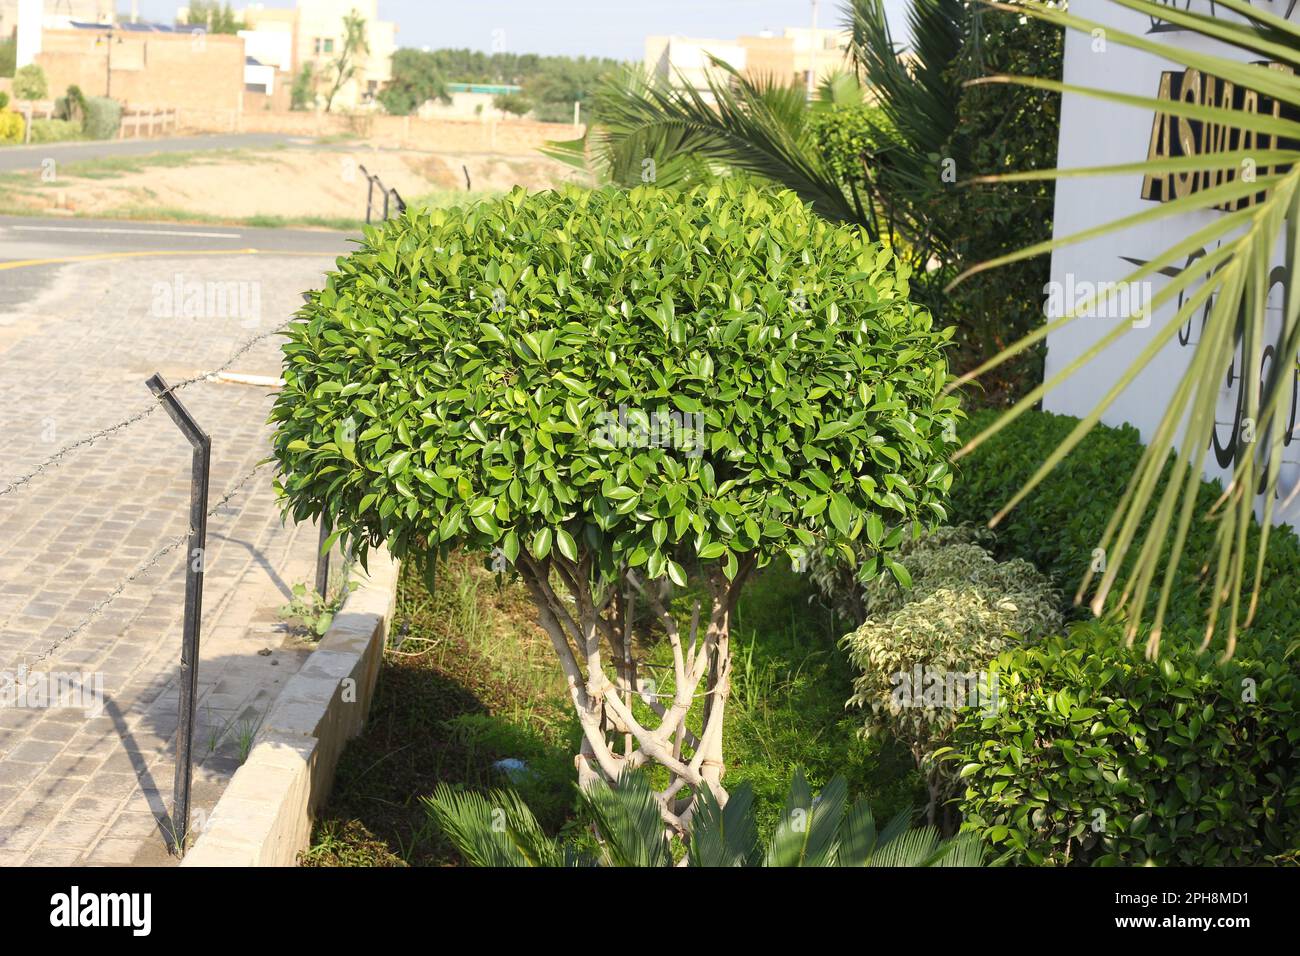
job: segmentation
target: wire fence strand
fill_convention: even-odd
[[[64,447],[40,463],[32,470],[13,480],[0,491],[1,498],[22,487],[40,475],[47,469],[58,464],[73,451],[92,445],[112,434],[149,417],[161,407],[161,394],[148,406],[124,420],[86,436]],[[174,393],[193,384],[206,380],[228,369],[241,357],[261,341],[283,332],[296,319],[290,319],[276,328],[253,337],[215,368],[195,376],[173,383],[163,394]]]
[[[48,647],[35,660],[44,661],[55,651],[84,631],[131,583],[156,566],[167,556],[188,540],[188,530],[185,534],[177,536],[143,561],[121,581],[100,601],[96,603],[82,620],[70,628],[68,632]],[[223,496],[219,501],[208,509],[207,514],[210,518],[239,493],[260,470],[272,462],[264,460],[260,462],[238,480]]]

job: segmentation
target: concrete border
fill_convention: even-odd
[[[337,763],[345,744],[364,728],[394,610],[399,564],[382,548],[369,554],[369,573],[356,572],[361,584],[350,594],[325,635],[299,671],[288,682],[269,710],[247,760],[236,772],[181,866],[296,866],[298,854],[309,846],[313,818],[330,791]]]

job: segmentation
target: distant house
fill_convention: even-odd
[[[344,18],[355,11],[365,20],[366,51],[355,57],[355,75],[341,86],[331,107],[339,111],[372,108],[378,91],[391,79],[391,58],[396,49],[396,23],[378,20],[378,0],[299,0],[293,9],[269,8],[259,3],[237,10],[235,15],[246,27],[237,34],[245,41],[247,55],[290,76],[296,76],[309,64],[315,77],[318,100],[322,99],[334,76],[334,62],[342,51],[345,39]]]
[[[245,56],[244,85],[247,92],[259,93],[269,96],[274,94],[276,69],[274,65],[263,64],[254,57]]]
[[[751,79],[774,77],[780,81],[812,87],[830,73],[843,69],[851,34],[841,29],[785,28],[781,35],[770,32],[728,40],[679,36],[650,36],[646,38],[644,65],[647,71],[674,86],[694,88],[706,96],[711,80],[715,81],[726,75],[713,64],[718,59]]]

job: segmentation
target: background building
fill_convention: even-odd
[[[822,78],[844,67],[850,34],[842,29],[786,28],[781,36],[769,31],[753,36],[742,36],[734,40],[729,40],[675,36],[650,36],[646,39],[644,65],[647,71],[676,86],[707,90],[710,78],[718,74],[709,57],[720,59],[751,79],[774,77],[783,82],[815,86]]]
[[[247,55],[288,75],[279,81],[287,87],[307,64],[312,70],[318,102],[323,104],[336,76],[335,62],[343,50],[346,36],[344,19],[355,11],[365,22],[366,50],[355,56],[355,74],[340,87],[331,105],[332,110],[364,109],[373,106],[376,94],[391,77],[391,58],[396,49],[396,23],[379,20],[377,0],[299,0],[294,9],[268,8],[261,4],[254,4],[235,12],[246,28],[237,34],[245,40]]]

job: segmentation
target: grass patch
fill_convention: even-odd
[[[472,205],[476,203],[497,198],[503,195],[501,191],[485,190],[461,190],[444,188],[434,190],[413,199],[407,200],[407,211],[418,211],[428,209],[439,209]]]
[[[386,652],[365,734],[350,743],[342,757],[332,795],[303,860],[304,865],[442,865],[455,862],[456,854],[434,831],[420,800],[439,780],[481,789],[507,782],[492,764],[506,758],[524,759],[532,772],[520,788],[530,801],[541,822],[555,833],[568,818],[578,731],[548,639],[534,623],[533,605],[521,587],[498,587],[494,576],[467,557],[457,556],[440,570],[438,585],[431,597],[413,571],[402,570],[393,634],[402,644]]]
[[[345,750],[331,796],[302,863],[317,866],[396,865],[449,865],[459,858],[430,824],[420,799],[439,782],[481,790],[510,784],[492,764],[507,757],[525,760],[530,773],[513,784],[552,835],[572,825],[574,758],[580,736],[549,641],[537,625],[533,604],[521,584],[500,583],[474,560],[458,555],[440,571],[435,593],[430,596],[415,573],[403,570],[393,631],[404,638],[400,648],[386,653],[366,731]],[[779,815],[795,766],[803,766],[814,788],[843,773],[854,795],[866,795],[881,819],[907,805],[921,806],[924,790],[907,752],[893,744],[859,737],[860,716],[843,708],[851,692],[852,670],[837,644],[842,628],[825,608],[809,600],[813,590],[806,578],[772,567],[746,589],[733,633],[735,671],[724,731],[728,786],[749,780],[755,789],[761,831],[766,837]],[[671,660],[666,645],[654,650]]]
[[[92,214],[90,218],[119,219],[124,220],[243,226],[253,228],[314,228],[354,232],[359,231],[366,225],[363,219],[348,217],[256,215],[248,217],[226,217],[194,212],[174,207],[146,205],[119,207],[106,212]]]

